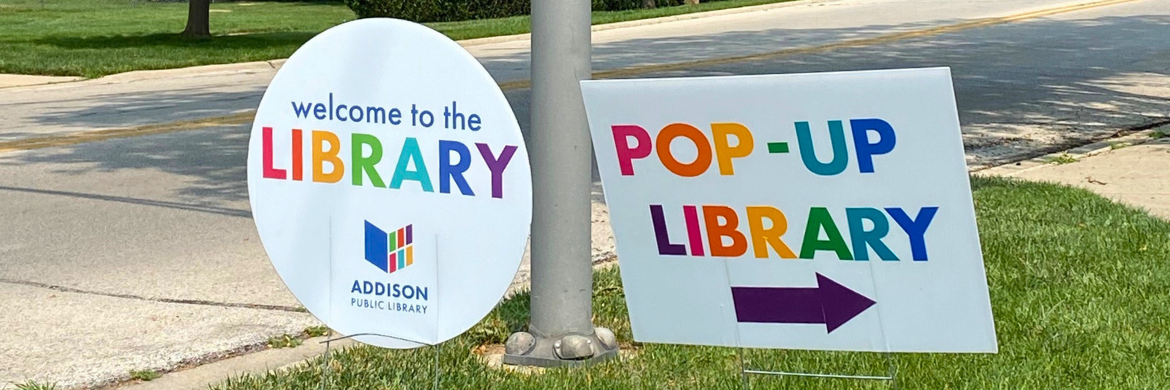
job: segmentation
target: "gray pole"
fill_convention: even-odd
[[[591,0],[532,0],[531,67],[531,157],[534,211],[531,244],[531,317],[529,332],[514,333],[508,340],[504,362],[510,364],[552,366],[590,362],[616,355],[616,342],[610,330],[594,327],[592,323],[591,209],[590,192],[592,177],[591,163],[592,149],[579,81],[591,78]]]

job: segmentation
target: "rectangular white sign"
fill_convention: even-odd
[[[673,79],[583,81],[582,89],[616,242],[635,340],[644,342],[796,349],[905,352],[997,352],[997,344],[949,68],[857,72]]]

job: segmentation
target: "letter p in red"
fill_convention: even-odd
[[[649,156],[652,151],[652,141],[646,130],[639,126],[633,125],[612,125],[615,148],[622,176],[629,176],[634,174],[632,163],[633,159],[640,159]],[[637,142],[636,146],[631,147],[629,140],[630,137],[636,138]]]

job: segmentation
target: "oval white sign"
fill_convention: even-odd
[[[253,215],[266,252],[286,285],[308,310],[334,330],[368,344],[392,348],[410,348],[443,342],[469,329],[486,315],[505,293],[521,261],[531,223],[531,176],[527,152],[515,117],[499,86],[477,60],[451,39],[422,25],[394,19],[363,19],[334,27],[309,40],[284,64],[267,89],[253,122],[248,157],[248,186]]]

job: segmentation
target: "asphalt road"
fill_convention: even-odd
[[[247,123],[28,150],[0,152],[0,324],[0,382],[47,381],[69,386],[124,378],[130,369],[165,368],[260,342],[275,334],[294,333],[315,322],[309,315],[294,311],[297,306],[267,262],[249,216],[245,178]],[[951,66],[970,165],[993,164],[1168,120],[1170,111],[1170,1],[1139,0],[1044,16],[940,31],[945,26],[1056,8],[1079,2],[1028,0],[820,0],[766,11],[595,32],[594,67],[608,77],[661,77],[779,73],[937,66]],[[116,78],[59,85],[0,90],[0,143],[225,115],[254,109],[274,70],[254,70],[113,82]],[[526,40],[469,47],[500,82],[523,80],[529,68]],[[505,92],[526,132],[529,91],[519,88]],[[692,64],[662,71],[657,65],[687,62]],[[610,243],[600,242],[594,252],[604,252]]]

